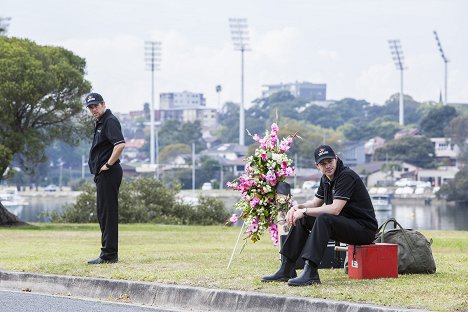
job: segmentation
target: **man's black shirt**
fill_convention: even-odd
[[[367,189],[358,174],[356,173],[348,167],[344,166],[342,161],[338,158],[337,165],[333,181],[329,181],[325,175],[322,176],[319,187],[315,196],[325,201],[325,204],[331,204],[335,198],[347,201],[345,205],[340,213],[340,215],[353,219],[367,228],[373,231],[377,231],[378,225],[375,215],[375,212]]]
[[[91,173],[95,175],[99,172],[99,170],[109,159],[113,151],[114,146],[125,142],[121,129],[120,121],[115,117],[109,109],[107,109],[100,119],[95,124],[94,139],[90,150],[88,163]]]

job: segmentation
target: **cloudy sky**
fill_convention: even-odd
[[[214,86],[222,85],[221,101],[240,102],[240,52],[234,50],[230,35],[228,19],[232,17],[248,18],[251,50],[245,54],[245,93],[246,105],[261,95],[262,85],[300,81],[327,84],[327,98],[332,99],[351,97],[381,104],[393,93],[399,92],[399,74],[391,58],[387,39],[401,39],[407,69],[404,73],[404,92],[419,101],[438,100],[440,91],[444,86],[444,67],[432,30],[437,31],[446,55],[449,59],[448,101],[456,103],[468,103],[468,18],[468,1],[460,0],[273,0],[90,0],[0,0],[1,17],[11,17],[8,35],[32,39],[39,44],[63,46],[87,60],[87,78],[92,84],[94,90],[102,94],[111,109],[121,112],[142,109],[143,103],[151,100],[151,73],[145,70],[144,42],[149,40],[162,42],[162,59],[160,71],[156,72],[156,93],[188,91],[204,93],[209,107],[216,107],[219,101]]]

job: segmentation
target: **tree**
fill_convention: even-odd
[[[367,111],[368,115],[367,117],[371,120],[380,117],[385,116],[389,116],[391,121],[399,122],[399,92],[391,96],[385,103],[383,106],[377,105],[370,106]],[[420,110],[421,103],[415,101],[412,97],[408,95],[404,95],[404,125],[413,124],[418,124],[422,114]]]
[[[464,202],[464,203],[468,202],[467,193],[468,195],[468,166],[464,166],[455,176],[453,180],[448,182],[448,183],[443,185],[438,193],[439,197],[441,195],[445,197],[447,200],[451,201]]]
[[[444,130],[449,124],[451,120],[457,116],[457,112],[455,108],[451,106],[438,105],[438,106],[432,108],[422,119],[420,125],[421,130],[423,131],[424,135],[430,138],[433,137],[444,137]]]
[[[419,167],[426,168],[434,167],[434,147],[430,139],[423,137],[404,137],[397,140],[390,141],[380,148],[376,150],[375,157],[376,160],[404,161]]]
[[[465,114],[454,118],[449,124],[445,131],[446,136],[451,138],[453,143],[457,144],[460,149],[460,153],[458,157],[458,161],[466,165],[468,162],[468,141],[467,143],[468,135],[468,114]]]
[[[166,146],[160,150],[160,158],[159,156],[160,161],[164,161],[173,159],[179,155],[184,154],[191,154],[191,146],[190,146],[186,144],[179,143],[167,145]]]
[[[84,79],[85,71],[85,60],[60,47],[41,46],[27,39],[0,37],[0,110],[0,144],[18,161],[18,165],[26,172],[33,172],[37,164],[45,161],[45,146],[56,139],[60,139],[71,144],[76,144],[84,133],[86,117],[82,114],[83,109],[80,97],[90,91],[90,83]],[[1,178],[10,164],[2,161],[0,169]],[[0,214],[5,213],[6,209],[0,204]]]
[[[0,36],[5,35],[7,31],[9,24],[9,22],[10,18],[1,18],[0,16]]]

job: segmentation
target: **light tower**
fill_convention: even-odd
[[[231,32],[232,39],[234,44],[234,49],[241,52],[241,96],[240,107],[239,130],[239,144],[243,146],[245,143],[245,123],[244,100],[244,51],[250,51],[249,43],[248,30],[247,19],[243,18],[230,18],[229,20]]]
[[[403,126],[404,124],[404,109],[403,86],[403,70],[407,68],[404,67],[404,58],[400,40],[388,40],[391,52],[392,57],[394,61],[396,67],[400,72],[400,85],[399,108],[399,124]]]
[[[150,163],[153,167],[155,163],[155,124],[154,120],[155,106],[155,85],[154,72],[160,69],[161,55],[161,42],[153,41],[145,41],[145,61],[147,66],[147,70],[151,70],[151,94],[150,117]]]
[[[447,105],[447,89],[448,64],[449,60],[448,59],[445,55],[437,33],[435,30],[433,32],[442,58],[444,62],[444,105]]]

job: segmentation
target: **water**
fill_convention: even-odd
[[[392,204],[392,211],[376,211],[376,216],[379,224],[381,224],[390,217],[394,217],[404,228],[408,228],[422,230],[468,230],[468,204],[463,205],[441,201],[432,202],[430,205],[426,205],[422,202],[417,200],[400,200]]]
[[[392,203],[392,209],[388,211],[376,211],[377,221],[381,224],[390,217],[395,217],[398,222],[405,228],[409,228],[421,230],[468,230],[468,204],[460,205],[443,201],[434,201],[429,205],[425,205],[423,200],[411,199],[395,199]],[[66,204],[71,204],[75,202],[76,196],[58,196],[56,194],[48,196],[26,197],[30,205],[24,206],[19,218],[26,222],[48,222],[47,218],[40,215],[45,211],[54,211],[61,212]],[[233,211],[233,203],[239,198],[228,196],[219,198],[224,201],[231,212]]]
[[[52,196],[42,196],[26,197],[29,204],[23,207],[22,211],[19,215],[20,220],[27,222],[49,222],[49,219],[45,216],[43,212],[54,211],[61,213],[67,204],[73,204],[76,200],[76,196]]]

